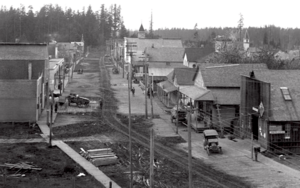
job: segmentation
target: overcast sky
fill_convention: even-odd
[[[16,8],[22,4],[26,7],[32,5],[35,11],[40,9],[44,4],[59,4],[62,8],[69,7],[75,10],[82,10],[82,8],[91,5],[94,11],[100,10],[101,4],[105,4],[107,8],[112,4],[121,5],[121,13],[124,19],[125,26],[129,29],[134,30],[138,30],[141,23],[143,24],[145,29],[149,29],[151,13],[153,13],[153,29],[164,28],[182,28],[193,29],[196,23],[197,23],[198,28],[213,27],[236,27],[241,13],[244,18],[244,27],[250,27],[248,26],[258,27],[272,24],[278,26],[286,28],[289,27],[291,28],[300,27],[299,17],[300,13],[299,9],[300,1],[298,0],[285,0],[283,1],[275,0],[192,0],[174,1],[176,0],[71,0],[28,0],[24,1],[18,0],[2,0],[1,5],[8,7],[12,6]]]

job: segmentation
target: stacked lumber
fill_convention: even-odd
[[[23,177],[26,175],[23,173],[28,172],[32,171],[30,170],[35,170],[39,171],[43,169],[36,166],[29,162],[21,162],[19,163],[14,163],[16,164],[10,163],[8,163],[0,164],[0,167],[3,167],[10,171],[8,172],[10,173],[6,174],[6,169],[4,174],[0,174],[0,176],[4,176],[6,175],[14,177]]]
[[[116,164],[118,161],[118,159],[115,153],[113,153],[111,148],[92,149],[86,151],[82,148],[79,149],[81,149],[80,154],[96,166],[98,167],[99,166],[109,165]]]

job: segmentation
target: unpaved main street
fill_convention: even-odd
[[[287,169],[269,160],[263,161],[260,156],[259,162],[252,161],[250,157],[249,144],[247,140],[238,140],[234,142],[227,139],[221,139],[220,141],[224,151],[224,155],[217,155],[208,157],[202,146],[203,135],[193,132],[193,173],[194,171],[193,182],[195,187],[298,187],[300,179],[292,175],[294,171],[287,172]],[[93,103],[89,108],[68,107],[65,114],[60,114],[57,120],[57,125],[62,125],[68,122],[68,118],[74,122],[80,122],[82,116],[84,124],[87,120],[94,121],[92,116],[88,116],[88,112],[97,112],[98,100],[100,96],[105,99],[102,119],[106,124],[124,135],[128,135],[128,130],[126,117],[128,116],[128,97],[127,82],[126,78],[122,78],[122,74],[111,74],[111,69],[112,65],[108,58],[104,58],[99,56],[99,58],[88,58],[82,61],[83,65],[79,64],[79,66],[84,66],[84,74],[74,74],[75,81],[68,86],[68,91],[73,92],[92,99]],[[171,180],[175,178],[183,184],[176,187],[187,187],[187,143],[180,143],[171,148],[166,145],[172,145],[170,140],[163,142],[156,142],[156,158],[167,159],[171,162],[165,162],[165,165],[173,163],[172,167],[176,167],[176,172],[180,172],[178,176],[166,170],[165,171],[166,177],[164,183],[171,186],[177,185]],[[152,121],[157,129],[156,135],[171,137],[171,139],[174,135],[174,125],[170,125],[169,115],[156,105],[154,111],[161,117]],[[147,152],[149,140],[148,135],[144,132],[149,128],[143,127],[150,120],[144,121],[136,117],[134,122],[137,128],[142,127],[145,131],[133,130],[133,138],[134,142],[141,145]],[[136,89],[136,94],[132,99],[132,111],[140,115],[144,113],[144,96],[138,85],[135,85]],[[116,135],[110,134],[107,138],[100,135],[93,136],[99,141],[105,142],[110,141],[117,141]],[[182,125],[179,129],[179,134],[185,139],[187,139],[187,128]],[[128,164],[122,164],[125,169],[128,168]],[[156,176],[157,182],[161,182],[160,178]],[[127,184],[123,185],[121,180],[121,187],[127,187]],[[164,134],[160,134],[161,130],[165,130]],[[122,137],[122,143],[126,145]],[[150,104],[148,112],[150,115]],[[160,187],[158,183],[156,187]],[[118,177],[111,177],[113,179]],[[227,173],[232,175],[226,175]],[[64,123],[59,122],[64,121]]]

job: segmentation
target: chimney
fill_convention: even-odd
[[[28,79],[31,80],[32,78],[32,63],[28,63]]]
[[[255,75],[253,69],[250,73],[250,78],[255,78]]]

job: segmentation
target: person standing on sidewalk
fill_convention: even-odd
[[[132,92],[133,97],[135,93],[135,88],[133,86],[131,90]]]
[[[102,111],[103,105],[103,101],[100,97],[99,104],[99,106]]]

